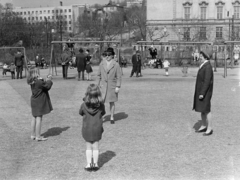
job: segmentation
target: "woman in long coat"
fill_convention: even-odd
[[[203,135],[205,136],[210,135],[213,133],[211,119],[211,101],[213,90],[213,79],[214,79],[212,67],[209,61],[209,56],[205,53],[201,51],[200,54],[200,63],[201,63],[200,67],[198,71],[196,82],[194,99],[193,110],[194,110],[201,113],[202,123],[201,127],[195,132],[205,132]]]
[[[103,55],[103,59],[99,66],[98,75],[97,73],[98,79],[98,85],[99,85],[101,89],[102,95],[104,102],[110,103],[110,108],[111,116],[110,121],[111,119],[111,124],[114,124],[114,120],[115,102],[119,101],[118,100],[118,96],[119,90],[121,86],[121,77],[122,75],[121,70],[119,65],[114,59],[114,54],[113,48],[108,48],[106,52],[106,56]]]

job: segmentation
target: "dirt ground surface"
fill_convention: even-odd
[[[110,125],[109,104],[106,104],[107,113],[104,124],[104,131],[100,146],[100,155],[99,160],[100,170],[96,172],[87,172],[83,170],[86,164],[85,149],[85,143],[81,135],[82,119],[78,112],[87,86],[91,83],[96,83],[97,66],[94,66],[92,75],[93,81],[76,81],[76,69],[69,69],[69,80],[62,80],[61,67],[57,68],[57,76],[53,77],[53,88],[49,91],[54,110],[49,114],[43,117],[42,135],[49,138],[44,142],[38,142],[30,140],[30,122],[32,118],[30,104],[31,91],[25,79],[12,80],[9,73],[3,77],[0,69],[0,176],[0,180],[67,180],[84,180],[88,179],[95,180],[189,180],[240,180],[240,120],[239,116],[240,102],[240,68],[228,69],[228,76],[223,78],[223,69],[218,68],[214,75],[214,90],[212,100],[212,115],[214,134],[206,137],[194,131],[200,127],[200,114],[192,110],[194,90],[198,68],[189,68],[188,77],[182,77],[182,68],[170,68],[168,78],[165,74],[163,69],[146,69],[142,70],[143,77],[130,77],[131,67],[123,68],[122,86],[120,90],[119,100],[116,104],[115,123]],[[40,70],[42,77],[46,77],[50,70]]]

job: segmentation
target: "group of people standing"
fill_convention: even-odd
[[[132,57],[132,70],[130,76],[131,78],[134,74],[135,73],[136,73],[136,77],[142,77],[141,68],[142,64],[141,55],[140,57],[140,52],[138,49]]]
[[[80,107],[79,112],[80,115],[83,116],[82,135],[86,143],[86,151],[87,165],[84,169],[87,171],[97,171],[99,168],[98,163],[99,151],[98,144],[102,137],[103,129],[103,117],[106,113],[105,108],[105,103],[109,103],[110,107],[110,120],[111,124],[115,124],[114,116],[115,108],[115,104],[118,100],[118,95],[121,85],[121,78],[122,74],[121,69],[119,65],[116,61],[114,56],[115,54],[113,48],[108,48],[101,56],[102,60],[99,66],[99,69],[97,75],[98,80],[96,84],[90,84],[87,88],[83,102]],[[32,93],[31,100],[31,104],[32,114],[33,118],[31,122],[31,134],[30,139],[38,141],[45,141],[48,139],[41,136],[41,127],[43,115],[50,113],[53,109],[49,94],[48,92],[51,88],[53,84],[52,79],[50,74],[44,79],[40,77],[39,72],[36,68],[32,68],[28,73],[27,83],[30,85]],[[84,60],[85,56],[80,48],[79,53],[76,57],[80,59]]]
[[[84,53],[84,51],[81,47],[79,50],[79,53],[76,54],[74,66],[77,68],[78,74],[78,81],[83,80],[85,79],[84,74],[84,73],[86,69],[87,76],[87,80],[91,80],[91,74],[93,71],[91,65],[91,57],[89,53],[90,51],[87,49]],[[69,65],[72,60],[73,56],[71,52],[70,52],[68,47],[65,47],[63,53],[61,54],[61,58],[62,70],[63,78],[66,79],[68,78],[68,69]]]

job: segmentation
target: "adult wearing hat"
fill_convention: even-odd
[[[17,54],[15,56],[15,63],[17,75],[17,79],[19,79],[19,75],[21,80],[22,78],[22,74],[24,62],[24,57],[20,50],[17,50]]]
[[[206,52],[201,51],[199,57],[200,63],[201,63],[198,71],[197,76],[195,88],[194,100],[193,109],[194,110],[201,113],[201,126],[196,132],[200,133],[201,132],[206,132],[202,135],[206,136],[211,135],[213,132],[212,126],[211,111],[211,101],[213,90],[213,83],[214,79],[212,67],[209,60],[210,60],[210,54]]]
[[[103,55],[103,59],[99,66],[98,75],[97,73],[98,81],[98,85],[101,89],[102,95],[104,102],[109,103],[110,105],[110,109],[111,117],[110,115],[111,124],[115,124],[114,120],[115,104],[118,100],[118,95],[121,85],[121,77],[122,75],[121,70],[119,64],[114,60],[114,56],[115,54],[113,48],[108,48],[106,52]]]
[[[81,48],[80,47],[79,52],[76,56],[76,65],[78,73],[78,81],[80,81],[81,75],[82,73],[82,80],[84,80],[84,73],[86,66],[86,55],[84,53],[83,49]]]

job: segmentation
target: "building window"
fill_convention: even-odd
[[[69,24],[71,24],[71,21],[69,21]]]
[[[38,20],[38,17],[36,17],[36,20]]]
[[[61,13],[64,11],[61,9],[60,12]]]
[[[54,13],[54,10],[52,10],[52,13]]]
[[[201,40],[205,40],[206,38],[206,27],[200,27],[200,38]]]
[[[66,14],[67,10],[67,9],[65,9],[64,11]]]
[[[30,14],[30,11],[28,11],[28,14]]]
[[[46,10],[44,10],[44,13],[46,13]]]
[[[48,19],[50,19],[50,16],[48,16]]]
[[[32,11],[32,14],[34,14],[34,11]]]
[[[223,7],[222,6],[218,6],[217,9],[217,19],[223,19]]]
[[[25,15],[28,13],[24,12],[24,16]]]
[[[69,15],[70,20],[71,19],[71,15]]]
[[[235,19],[239,19],[240,15],[239,17],[240,11],[240,6],[234,6],[234,17]]]
[[[65,15],[65,18],[67,18],[67,15]]]
[[[48,10],[48,13],[50,13],[50,10]]]
[[[30,20],[30,17],[28,17],[28,20]]]
[[[222,31],[223,33],[222,29],[224,28],[220,27],[216,27],[216,38],[218,39],[222,39]]]
[[[234,27],[234,40],[239,40],[240,34],[239,30],[240,32],[240,27],[238,26],[236,27]]]
[[[206,19],[206,9],[208,8],[204,7],[201,7],[201,19]]]
[[[184,35],[184,40],[189,41],[190,39],[190,28],[188,27],[184,27],[184,33],[183,37]]]
[[[54,16],[52,16],[53,21],[54,20]]]
[[[184,15],[185,19],[190,19],[190,7],[184,7]]]
[[[40,11],[40,14],[42,14],[42,11]]]
[[[69,9],[69,12],[71,12],[71,9]]]
[[[69,27],[69,30],[71,30],[71,27]]]
[[[40,17],[40,20],[42,20],[42,17]]]
[[[38,14],[38,11],[36,11],[36,14]]]
[[[32,17],[32,20],[34,20],[34,17]]]

